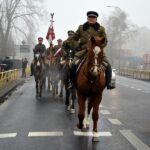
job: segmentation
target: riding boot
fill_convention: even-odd
[[[70,69],[70,75],[69,79],[70,77],[68,85],[68,89],[70,89],[74,87],[74,82],[77,68],[77,65],[76,64],[72,64],[72,65]]]
[[[112,69],[110,65],[109,64],[106,68],[105,73],[105,78],[107,89],[110,90],[112,89],[111,82],[112,73]]]

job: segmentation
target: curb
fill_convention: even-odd
[[[4,96],[5,97],[6,96],[11,92],[18,86],[23,84],[25,81],[24,79],[21,79],[14,81],[5,87],[6,88],[0,89],[0,103],[4,102],[5,100]]]

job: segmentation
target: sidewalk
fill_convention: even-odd
[[[4,102],[5,101],[4,97],[10,93],[12,91],[18,86],[24,83],[26,81],[23,79],[19,79],[17,80],[16,80],[10,83],[3,88],[0,89],[0,103]]]

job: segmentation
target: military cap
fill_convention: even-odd
[[[41,41],[44,39],[42,37],[38,37],[38,40]]]
[[[62,42],[62,39],[59,39],[56,41],[61,42]]]
[[[66,33],[68,33],[68,35],[70,35],[74,34],[74,31],[70,30]]]
[[[87,14],[88,17],[96,17],[97,18],[99,16],[97,12],[93,11],[88,11]]]

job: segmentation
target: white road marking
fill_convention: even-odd
[[[122,125],[122,124],[118,119],[114,119],[110,118],[108,120],[113,124],[118,125]]]
[[[2,133],[4,134],[0,134],[0,138],[13,138],[17,136],[17,133]]]
[[[86,132],[78,131],[74,131],[74,135],[77,136],[93,136],[93,132]],[[97,135],[98,133],[98,137],[103,136],[111,136],[113,135],[109,132],[98,132]]]
[[[130,85],[125,85],[127,87]]]
[[[145,93],[150,93],[149,91],[142,91]]]
[[[134,146],[137,150],[150,150],[150,148],[137,137],[137,136],[132,133],[132,131],[128,130],[120,130],[121,134]]]
[[[107,110],[101,110],[100,112],[105,115],[110,114],[112,114]]]
[[[63,132],[29,132],[28,136],[31,137],[35,137],[48,136],[63,136]]]
[[[133,87],[129,87],[133,89],[136,87],[131,86]]]
[[[136,89],[139,91],[143,90],[139,88],[140,89]]]

